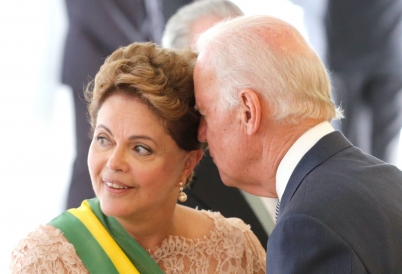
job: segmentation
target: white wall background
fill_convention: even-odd
[[[40,0],[34,1],[12,0],[1,0],[0,5],[0,73],[1,92],[0,107],[0,174],[1,178],[0,211],[1,216],[0,233],[0,273],[6,273],[11,252],[17,241],[41,223],[46,223],[62,211],[74,153],[74,132],[72,110],[72,100],[69,88],[59,84],[60,65],[63,42],[67,25],[63,0]],[[263,1],[237,0],[235,2],[248,14],[266,13],[278,16],[294,24],[305,34],[301,26],[303,18],[302,10],[284,0],[267,0]]]
[[[11,251],[18,241],[39,224],[50,220],[60,212],[63,207],[66,189],[72,163],[74,141],[73,136],[72,100],[68,89],[59,83],[60,66],[63,40],[67,24],[62,0],[42,0],[34,1],[12,0],[1,0],[0,5],[0,73],[1,92],[0,107],[0,175],[2,183],[0,198],[1,223],[0,228],[0,273],[7,273],[9,259]]]

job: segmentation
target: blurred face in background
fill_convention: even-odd
[[[197,37],[197,36],[201,34],[214,25],[224,19],[225,18],[214,16],[209,16],[201,19],[197,21],[193,24],[191,28],[190,35],[191,46],[192,50],[195,50],[195,44]]]

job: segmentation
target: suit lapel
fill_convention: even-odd
[[[287,203],[291,200],[296,191],[303,180],[310,172],[322,163],[340,151],[348,147],[351,147],[352,145],[343,135],[340,131],[335,131],[320,139],[303,157],[296,167],[290,178],[283,195],[281,201],[279,212],[279,216],[285,207]]]

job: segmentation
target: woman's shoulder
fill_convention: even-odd
[[[177,222],[177,226],[176,226],[178,230],[176,234],[178,236],[189,239],[198,239],[203,238],[210,233],[210,232],[214,227],[214,220],[208,216],[202,211],[185,206],[178,206],[177,217],[176,216]]]
[[[48,225],[40,225],[32,231],[28,233],[26,237],[20,240],[13,252],[13,259],[16,255],[25,254],[31,256],[36,255],[46,258],[48,252],[53,250],[48,248],[59,244],[68,243],[64,237],[61,231],[52,226]],[[68,244],[67,247],[68,250]]]
[[[40,225],[19,242],[11,254],[10,269],[10,273],[69,273],[74,271],[80,273],[88,273],[76,253],[73,245],[69,243],[60,230],[50,225]]]
[[[223,233],[225,236],[237,232],[240,234],[248,233],[248,232],[252,233],[249,225],[245,224],[241,219],[237,218],[228,218],[224,217],[221,213],[207,210],[198,210],[183,206],[182,208],[182,212],[180,212],[182,222],[181,227],[191,227],[191,229],[185,229],[188,231],[182,231],[181,235],[185,238],[203,238],[214,232],[218,231],[221,235]]]
[[[251,231],[250,226],[245,223],[244,222],[244,221],[238,218],[234,217],[229,217],[231,218],[224,217],[221,213],[217,212],[202,210],[201,212],[209,217],[214,220],[215,226],[218,229],[222,227],[227,227],[233,230],[237,230],[241,232],[242,233]]]
[[[265,273],[266,259],[266,253],[260,242],[249,226],[240,219],[238,218],[226,218],[218,212],[202,211],[213,219],[214,219],[215,227],[211,234],[211,238],[220,239],[224,241],[224,245],[233,247],[233,253],[243,254],[243,260],[246,260],[247,269],[252,269],[251,273]]]

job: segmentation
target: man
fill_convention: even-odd
[[[221,178],[226,185],[238,187],[252,194],[269,197],[278,197],[280,202],[277,224],[269,238],[267,250],[267,273],[399,273],[402,269],[402,237],[402,172],[394,166],[386,164],[354,147],[340,132],[334,130],[329,122],[343,114],[331,102],[329,80],[322,62],[296,29],[281,20],[268,16],[238,17],[237,18],[215,26],[201,35],[197,43],[199,55],[194,74],[197,107],[203,116],[199,129],[199,139],[208,142],[210,153],[218,167]]]
[[[236,188],[231,188],[224,185],[221,180],[216,166],[207,152],[201,161],[196,167],[194,179],[189,188],[185,189],[188,199],[183,204],[190,207],[208,210],[218,211],[226,217],[236,217],[241,219],[249,225],[265,248],[268,239],[268,235],[272,230],[274,226],[274,218],[268,218],[266,217],[269,212],[275,212],[275,208],[276,200],[263,197],[259,198],[248,194]],[[182,48],[188,46],[192,46],[197,36],[215,24],[223,20],[243,15],[243,12],[235,4],[230,1],[222,0],[201,0],[186,5],[179,9],[169,20],[166,25],[162,40],[162,46],[172,48]]]

